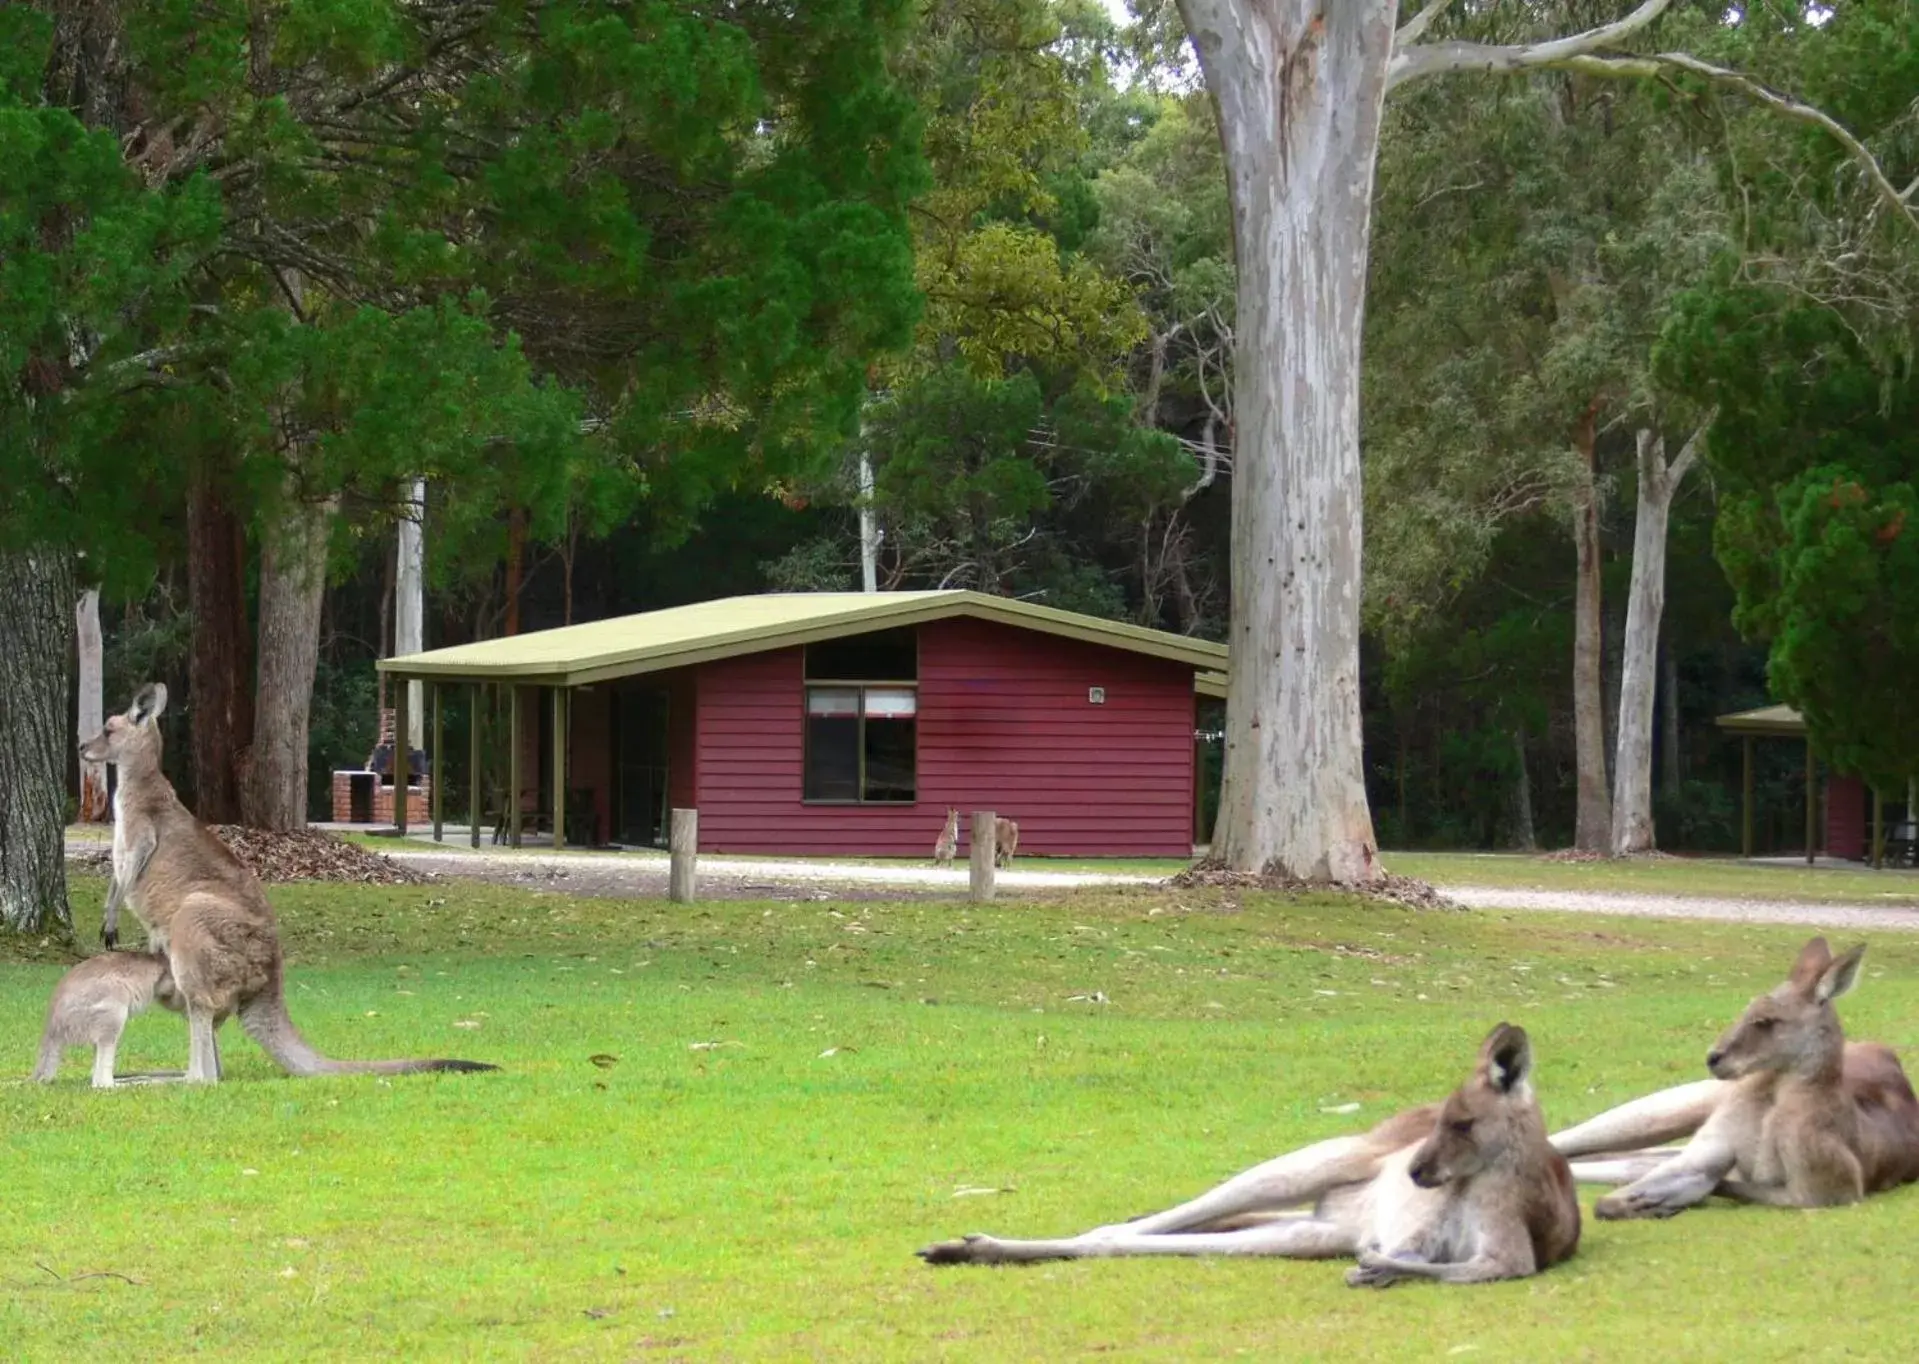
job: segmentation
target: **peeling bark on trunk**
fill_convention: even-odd
[[[1695,434],[1676,459],[1668,466],[1663,437],[1643,428],[1636,435],[1638,491],[1632,568],[1622,660],[1611,852],[1620,856],[1650,851],[1656,846],[1652,810],[1652,750],[1658,641],[1664,605],[1668,526],[1672,499],[1695,458],[1699,436]]]
[[[1391,0],[1358,0],[1332,8],[1311,0],[1179,0],[1218,111],[1232,202],[1238,267],[1231,639],[1234,658],[1227,707],[1224,779],[1214,849],[1230,867],[1322,881],[1365,882],[1381,874],[1363,779],[1359,685],[1361,518],[1358,385],[1372,186],[1395,8]]]
[[[71,558],[63,551],[41,549],[0,554],[0,760],[0,927],[16,933],[73,933],[65,872],[64,836],[67,790],[69,671],[74,649],[74,590]]]
[[[308,794],[308,725],[318,652],[320,621],[334,502],[312,503],[294,498],[287,503],[263,540],[260,580],[258,674],[255,736],[251,760],[242,791],[244,821],[253,827],[296,831],[306,826]]]
[[[77,711],[74,739],[76,746],[100,732],[104,723],[103,646],[99,613],[99,590],[89,589],[81,593],[75,612],[78,668]],[[79,793],[77,820],[82,823],[102,823],[108,819],[109,807],[106,764],[82,759],[78,763]]]
[[[1598,486],[1596,458],[1596,422],[1598,407],[1597,401],[1584,413],[1576,433],[1576,445],[1585,466],[1585,484],[1573,517],[1577,561],[1573,676],[1577,791],[1575,846],[1584,851],[1603,852],[1608,847],[1612,830],[1605,746]]]
[[[252,742],[252,686],[245,589],[245,528],[220,495],[217,470],[197,470],[189,488],[187,511],[189,601],[192,613],[188,684],[190,708],[190,747],[196,815],[211,823],[233,823],[240,815],[239,760]]]

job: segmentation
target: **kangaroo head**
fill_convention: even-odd
[[[83,760],[119,765],[150,755],[157,760],[161,742],[157,722],[167,703],[167,690],[163,683],[149,683],[138,691],[124,713],[108,717],[102,731],[80,743],[79,752]]]
[[[1845,1037],[1831,1002],[1855,986],[1866,946],[1862,943],[1835,959],[1823,937],[1813,937],[1802,949],[1786,982],[1752,1000],[1740,1018],[1720,1037],[1706,1059],[1712,1075],[1725,1081],[1763,1072],[1815,1075],[1842,1063]]]
[[[1501,1022],[1483,1041],[1474,1074],[1444,1102],[1434,1129],[1415,1154],[1409,1171],[1413,1182],[1424,1188],[1434,1188],[1473,1177],[1498,1162],[1508,1149],[1527,1114],[1537,1114],[1530,1082],[1532,1061],[1529,1039],[1523,1028]]]

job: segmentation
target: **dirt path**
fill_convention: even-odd
[[[1446,885],[1439,888],[1450,899],[1474,908],[1608,914],[1626,916],[1795,925],[1852,929],[1919,931],[1919,909],[1826,902],[1737,899],[1602,892],[1527,890]]]
[[[782,897],[860,899],[949,898],[966,895],[969,883],[965,867],[944,870],[932,867],[727,858],[708,855],[698,859],[699,894],[716,898]],[[579,894],[619,898],[659,897],[666,895],[669,863],[665,856],[641,853],[614,856],[553,853],[442,852],[409,848],[387,854],[411,868],[436,875],[566,889]],[[1108,885],[1148,885],[1155,880],[1149,876],[1027,870],[1016,867],[999,871],[996,885],[1004,891],[1049,891]]]

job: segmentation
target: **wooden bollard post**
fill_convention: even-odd
[[[669,898],[673,903],[692,903],[696,895],[696,869],[698,842],[698,810],[674,808],[671,813],[670,846],[670,875]]]
[[[996,869],[996,813],[989,811],[975,811],[972,816],[972,831],[970,855],[970,879],[971,899],[976,902],[989,902],[994,898]]]

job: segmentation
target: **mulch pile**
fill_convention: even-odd
[[[1445,898],[1430,884],[1413,878],[1387,873],[1369,883],[1322,883],[1275,875],[1240,872],[1211,861],[1199,863],[1169,879],[1168,884],[1176,888],[1254,889],[1286,893],[1339,892],[1418,909],[1457,910],[1463,907]]]
[[[321,831],[274,832],[234,825],[209,826],[233,854],[265,883],[312,881],[374,885],[421,884],[430,878],[392,860]]]

